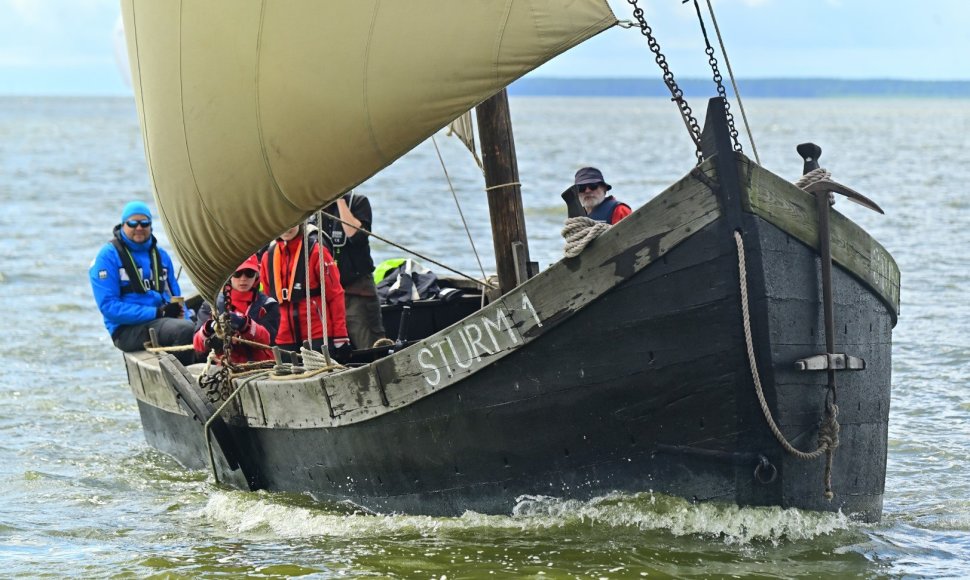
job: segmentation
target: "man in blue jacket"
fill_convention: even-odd
[[[187,319],[183,304],[170,301],[172,297],[181,295],[171,259],[165,251],[158,247],[152,229],[151,211],[145,203],[133,200],[124,207],[120,224],[114,228],[114,238],[103,246],[89,269],[89,275],[95,300],[115,346],[126,352],[143,350],[145,342],[149,341],[149,328],[156,329],[159,346],[192,345],[194,323]],[[185,365],[194,361],[194,351],[188,350],[174,353]]]

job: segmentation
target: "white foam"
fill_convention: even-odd
[[[322,536],[356,538],[389,534],[412,533],[431,535],[450,530],[471,530],[477,528],[496,530],[524,530],[567,527],[634,528],[644,531],[665,531],[676,536],[696,536],[718,539],[726,544],[746,544],[766,541],[776,544],[786,541],[806,540],[846,529],[853,524],[841,513],[820,513],[774,507],[757,508],[713,503],[693,504],[684,499],[649,493],[630,495],[611,495],[584,502],[540,496],[520,496],[511,516],[491,516],[468,511],[458,518],[400,515],[374,515],[361,512],[345,513],[333,509],[287,505],[271,494],[218,491],[212,494],[199,516],[222,525],[232,534],[289,538]]]
[[[714,503],[692,503],[680,498],[651,493],[632,494],[617,494],[582,502],[540,497],[521,497],[514,513],[523,516],[540,515],[544,517],[560,518],[565,522],[574,520],[615,527],[635,527],[641,530],[664,530],[676,536],[695,535],[718,538],[729,544],[746,544],[758,541],[777,543],[787,540],[804,540],[846,529],[852,524],[842,513],[821,513],[775,507],[740,507],[732,504]]]

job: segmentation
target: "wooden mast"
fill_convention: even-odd
[[[529,277],[529,252],[509,108],[507,93],[504,89],[476,107],[484,170],[499,285],[502,295]]]

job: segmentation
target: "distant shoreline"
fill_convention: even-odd
[[[831,78],[755,78],[737,80],[743,98],[946,98],[962,99],[970,98],[970,80],[839,79]],[[510,85],[508,91],[511,96],[524,97],[655,97],[670,98],[670,93],[661,78],[606,78],[586,77],[578,78],[523,77]],[[705,98],[717,94],[712,80],[707,78],[685,78],[676,80],[687,98]],[[132,94],[69,94],[43,93],[31,94],[15,92],[0,94],[0,99],[69,98],[133,98]],[[725,79],[724,84],[729,98],[734,96],[729,79]]]
[[[768,79],[739,79],[738,84],[742,97],[785,98],[899,97],[970,98],[970,81],[919,81],[884,79],[840,79],[808,78]],[[515,96],[610,97],[669,97],[670,93],[661,78],[536,78],[524,77],[509,86],[509,94]],[[677,81],[686,96],[710,96],[716,93],[713,81],[709,79],[684,78]],[[725,79],[724,83],[729,96],[734,94],[729,80]]]

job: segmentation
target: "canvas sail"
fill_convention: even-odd
[[[216,295],[235,266],[260,246],[394,161],[440,128],[528,71],[617,23],[605,0],[413,0],[392,2],[376,0],[122,0],[133,81],[153,190],[168,237],[197,289],[208,298]]]

